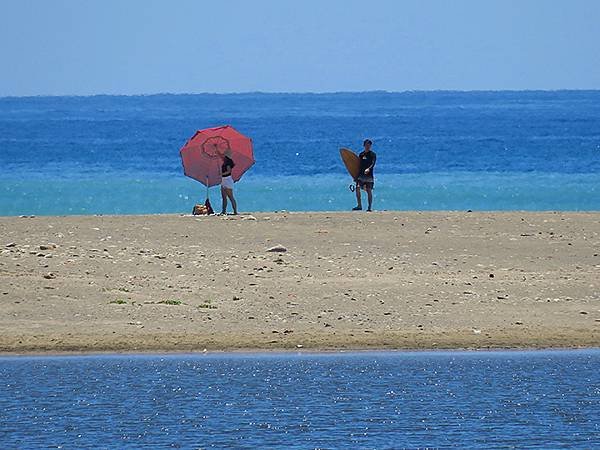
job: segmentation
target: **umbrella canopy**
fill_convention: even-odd
[[[199,181],[208,187],[220,184],[221,180],[221,168],[224,153],[227,149],[231,150],[231,157],[235,165],[232,171],[233,180],[238,181],[241,177],[255,162],[253,154],[252,140],[240,133],[231,126],[227,125],[197,131],[180,150],[181,157],[185,175]]]

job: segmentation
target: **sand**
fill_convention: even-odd
[[[199,217],[176,215],[128,216],[0,217],[0,353],[205,351],[234,350],[444,349],[600,347],[600,213],[361,212],[357,213],[295,213],[279,212],[237,216]],[[268,251],[278,245],[282,251]]]

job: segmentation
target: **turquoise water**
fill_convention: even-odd
[[[228,123],[254,139],[256,164],[235,188],[242,211],[266,211],[347,210],[354,206],[354,195],[346,188],[351,181],[339,158],[338,148],[344,146],[359,150],[364,137],[372,138],[377,155],[375,209],[412,210],[600,210],[600,91],[522,92],[413,92],[399,93],[180,95],[0,98],[0,215],[43,214],[185,213],[206,196],[202,185],[183,176],[178,150],[197,129]],[[219,191],[212,189],[213,202],[219,203]]]
[[[600,447],[600,350],[573,351],[495,352],[383,352],[315,354],[238,354],[52,357],[0,357],[0,443],[3,448],[282,448],[290,449],[319,448],[571,448],[591,449]]]
[[[600,210],[600,176],[596,174],[567,174],[553,173],[535,174],[491,173],[478,174],[464,173],[432,173],[427,175],[417,174],[379,174],[377,190],[375,194],[377,209],[388,210]],[[191,179],[155,176],[149,179],[129,178],[75,180],[71,179],[39,180],[0,180],[0,190],[6,194],[1,202],[3,215],[128,214],[173,213],[190,213],[192,203],[203,203],[207,191]],[[266,178],[250,175],[245,177],[243,183],[237,183],[236,196],[246,211],[341,211],[348,210],[355,205],[355,195],[348,190],[351,180],[340,174],[330,178],[303,176],[278,176]],[[210,190],[213,204],[220,204],[220,194],[217,187]],[[532,176],[543,188],[532,188]]]

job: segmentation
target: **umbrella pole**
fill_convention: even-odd
[[[208,201],[209,197],[209,191],[208,176],[206,178],[206,198]]]

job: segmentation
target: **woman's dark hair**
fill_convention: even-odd
[[[363,143],[363,145],[368,145],[366,144],[372,145],[372,141],[369,139],[365,139]]]

